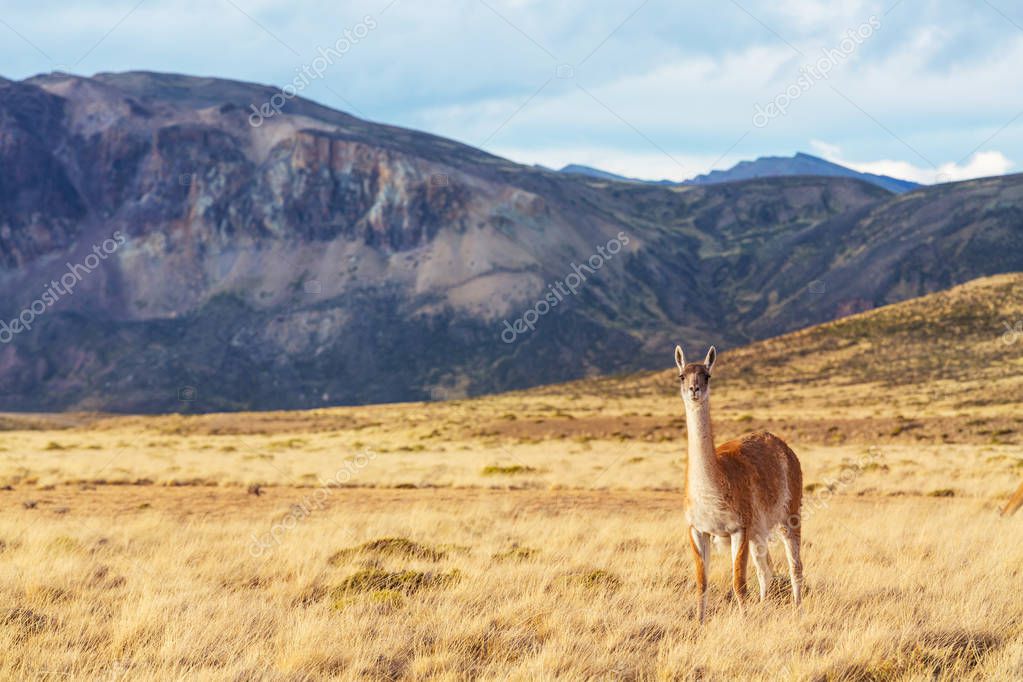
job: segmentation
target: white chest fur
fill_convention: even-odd
[[[740,528],[739,516],[725,502],[717,488],[719,483],[715,474],[715,454],[709,416],[709,406],[706,401],[701,406],[687,406],[688,455],[687,472],[687,502],[686,515],[688,523],[698,531],[720,536],[727,536]]]
[[[727,536],[739,529],[741,525],[737,514],[726,506],[716,494],[702,494],[691,490],[686,511],[686,517],[689,525],[699,531],[719,536]]]

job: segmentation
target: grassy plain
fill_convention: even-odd
[[[994,278],[721,354],[711,400],[718,439],[757,429],[769,429],[789,441],[803,462],[806,486],[804,550],[808,590],[801,614],[780,595],[742,617],[729,601],[724,554],[713,558],[709,624],[698,627],[682,510],[685,432],[674,370],[600,379],[467,400],[278,413],[154,416],[0,414],[0,677],[27,679],[843,679],[1023,679],[1022,517],[1000,518],[996,513],[1023,476],[1023,275]]]

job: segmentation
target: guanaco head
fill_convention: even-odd
[[[681,386],[680,390],[683,401],[687,404],[698,404],[709,397],[710,390],[709,386],[713,366],[716,359],[716,349],[712,346],[709,350],[704,361],[700,363],[686,363],[681,346],[676,346],[675,353],[675,361],[678,367]]]

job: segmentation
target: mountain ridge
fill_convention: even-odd
[[[760,177],[811,175],[854,177],[871,183],[895,193],[902,193],[921,187],[919,183],[871,173],[863,173],[803,152],[797,152],[793,157],[780,157],[776,156],[760,157],[752,161],[742,161],[726,171],[716,170],[686,181],[689,184],[705,184],[734,181]]]
[[[54,73],[0,86],[0,288],[17,294],[0,299],[0,318],[8,325],[44,294],[43,282],[54,281],[118,231],[126,241],[7,343],[0,328],[0,410],[95,409],[150,412],[291,408],[464,396],[652,366],[675,337],[733,346],[995,272],[1023,269],[1017,242],[1023,177],[1013,176],[926,188],[898,196],[853,177],[775,177],[709,185],[665,186],[614,182],[524,166],[437,136],[365,121],[296,97],[256,126],[247,119],[275,90],[267,86],[177,75],[133,72],[89,78]],[[596,263],[576,291],[545,311],[540,302],[584,263]],[[534,327],[505,344],[500,332],[530,313]],[[624,232],[629,241],[613,259],[597,259],[598,251]]]
[[[764,177],[831,176],[856,178],[878,186],[894,193],[903,193],[921,187],[919,183],[876,174],[860,172],[803,152],[798,152],[791,157],[769,156],[740,162],[726,170],[715,170],[678,183],[666,180],[645,180],[623,176],[585,165],[571,164],[562,167],[558,172],[576,174],[604,180],[661,185],[700,185],[726,183]]]

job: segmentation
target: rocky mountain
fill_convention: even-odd
[[[921,187],[917,183],[888,176],[869,173],[862,173],[818,157],[800,152],[791,157],[763,157],[750,161],[743,161],[727,170],[715,171],[687,180],[685,184],[711,184],[769,177],[810,175],[834,177],[847,177],[860,179],[883,188],[894,193],[902,193]]]
[[[671,186],[625,183],[522,166],[444,138],[358,119],[267,86],[166,74],[131,72],[87,78],[58,73],[0,83],[0,366],[0,410],[198,411],[287,408],[460,396],[661,365],[675,340],[733,345],[998,272],[1023,269],[1023,177],[1013,176],[926,188],[898,196],[856,178],[776,177],[715,185]]]

